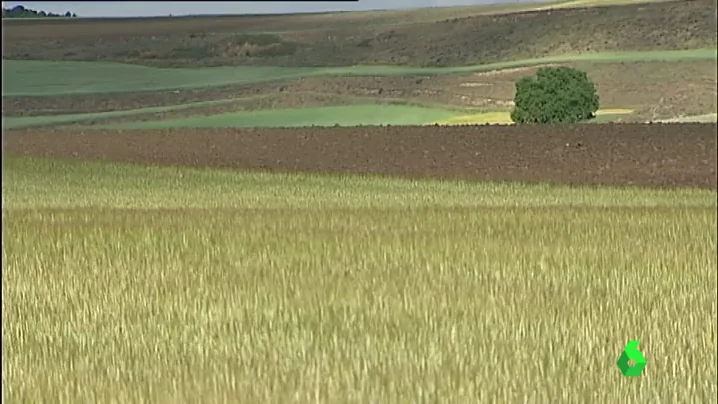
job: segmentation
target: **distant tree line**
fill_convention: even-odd
[[[74,13],[70,13],[69,11],[64,14],[57,14],[49,12],[42,11],[38,11],[26,8],[21,5],[19,5],[9,9],[2,8],[2,18],[38,18],[59,17],[74,18],[78,16]]]

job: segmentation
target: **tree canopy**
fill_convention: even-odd
[[[560,66],[562,67],[545,67],[539,68],[535,76],[523,77],[516,82],[515,106],[510,116],[514,122],[519,124],[526,123],[540,124],[555,123],[573,123],[593,119],[599,106],[599,97],[595,86],[589,79],[585,72],[573,68]]]

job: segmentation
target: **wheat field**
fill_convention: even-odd
[[[716,269],[717,265],[716,194],[711,191],[549,187],[533,185],[400,180],[368,177],[243,173],[229,171],[14,159],[6,160],[3,175],[3,392],[9,402],[480,402],[711,402],[716,398]],[[623,377],[615,363],[629,339],[638,339],[649,364],[640,378]]]

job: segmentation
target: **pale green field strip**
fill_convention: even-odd
[[[476,112],[469,109],[437,103],[423,102],[410,99],[361,97],[357,96],[345,96],[341,98],[352,102],[342,112],[347,112],[349,106],[366,112],[354,113],[354,117],[365,117],[368,111],[379,111],[380,116],[376,118],[368,117],[367,121],[376,124],[398,124],[402,122],[425,123],[430,121],[416,118],[418,113],[428,112],[428,116],[443,116]],[[14,117],[2,117],[2,126],[6,129],[13,129],[37,126],[50,126],[108,119],[134,117],[158,113],[179,111],[214,105],[223,105],[272,97],[272,95],[251,96],[158,107],[151,107],[128,110],[71,114]],[[187,119],[211,124],[214,120],[224,122],[215,126],[232,125],[245,115],[254,116],[253,121],[260,126],[270,126],[274,118],[269,114],[290,117],[283,120],[292,126],[299,126],[316,121],[329,121],[335,118],[326,116],[337,111],[313,107],[287,111],[281,109],[245,111],[196,117]],[[170,119],[154,122],[150,122],[150,126],[175,125]],[[327,95],[319,92],[306,91],[301,94]],[[387,111],[396,112],[398,116],[390,116]],[[351,122],[340,117],[339,123]],[[140,122],[128,125],[142,126]],[[302,115],[296,111],[305,111]],[[231,120],[230,114],[236,118]],[[269,118],[264,120],[256,117]],[[298,121],[299,125],[291,124]]]
[[[718,113],[710,113],[708,114],[699,115],[691,116],[683,116],[667,119],[659,120],[656,122],[669,123],[689,123],[693,122],[704,123],[718,122]]]
[[[449,125],[512,124],[509,111],[475,112],[469,115],[464,111],[428,107],[412,105],[399,105],[378,103],[374,104],[298,108],[254,110],[173,119],[136,121],[108,124],[88,124],[87,127],[110,129],[144,130],[174,128],[212,128],[216,127],[237,128],[262,127],[286,127],[388,125],[427,125],[432,124]],[[221,100],[215,101],[169,107],[161,107],[112,112],[30,117],[11,117],[3,119],[3,128],[8,129],[16,129],[37,126],[47,126],[67,124],[80,124],[84,122],[102,119],[126,117],[133,117],[150,113],[172,111],[207,105],[233,102],[237,100]],[[630,116],[631,110],[620,110],[607,109],[598,111],[596,118],[588,123],[607,123]]]
[[[332,106],[311,108],[301,108],[237,112],[214,115],[165,120],[120,123],[108,125],[97,125],[101,127],[115,129],[137,129],[190,128],[233,127],[239,128],[256,127],[299,127],[322,126],[397,125],[421,125],[448,119],[456,115],[456,112],[412,106],[371,104],[371,105]]]
[[[469,120],[463,113],[413,106],[385,105],[373,104],[371,105],[334,106],[307,108],[266,110],[228,113],[168,120],[164,120],[129,122],[95,126],[99,128],[147,130],[173,128],[210,128],[223,127],[227,128],[274,127],[349,126],[372,125],[424,125],[439,124],[443,125],[512,124],[509,111],[479,113],[471,115]],[[606,123],[621,118],[625,118],[628,114],[611,113],[599,115],[588,123]]]
[[[158,167],[91,162],[71,162],[3,156],[3,209],[52,207],[177,208],[212,208],[233,207],[256,208],[361,208],[447,207],[498,206],[522,207],[577,206],[613,207],[717,207],[716,192],[702,190],[686,190],[587,188],[578,190],[570,187],[458,181],[410,180],[353,175],[279,174],[225,170]]]
[[[247,111],[165,120],[131,122],[103,125],[90,125],[99,128],[136,129],[148,129],[182,127],[290,127],[321,126],[396,125],[419,125],[449,119],[460,112],[414,106],[370,104],[366,105],[334,106],[306,108]],[[15,117],[3,118],[3,126],[6,130],[26,127],[78,123],[100,119],[127,117],[156,112],[163,112],[189,108],[200,105],[186,105],[181,108],[173,107],[162,107],[112,112],[31,117]]]
[[[414,181],[373,177],[253,173],[218,170],[23,159],[4,156],[3,197],[2,289],[4,398],[11,402],[234,402],[239,397],[248,402],[519,402],[554,403],[713,402],[716,396],[716,329],[717,203],[715,191],[551,187],[450,181]],[[638,339],[649,363],[640,379],[623,377],[615,364],[627,340]]]
[[[409,105],[367,104],[363,105],[331,106],[320,107],[276,109],[234,112],[219,114],[172,119],[139,121],[108,124],[92,124],[87,127],[110,129],[143,130],[174,128],[213,128],[288,127],[334,126],[387,125],[419,125],[440,124],[444,125],[469,124],[512,124],[508,111],[476,113],[468,116],[463,112]],[[102,118],[134,116],[144,110],[136,110],[132,113],[108,113],[72,115],[51,117],[31,117],[7,118],[6,129],[67,123],[81,123],[85,121]],[[625,114],[599,114],[593,122],[599,123],[607,122],[627,116]]]
[[[104,62],[17,61],[3,60],[4,80],[3,96],[32,96],[99,93],[130,92],[223,86],[294,79],[310,76],[371,76],[456,74],[555,63],[582,61],[592,62],[702,60],[716,59],[718,52],[715,48],[693,50],[624,52],[561,56],[471,66],[438,68],[420,68],[389,66],[369,66],[306,68],[270,67],[220,67],[187,69],[183,68],[156,68],[134,65]]]
[[[225,100],[216,100],[185,104],[157,107],[151,107],[136,109],[116,111],[99,112],[72,114],[48,115],[40,116],[2,117],[2,127],[6,129],[62,124],[103,119],[120,118],[124,117],[158,113],[188,109],[213,105],[219,105],[234,102],[241,99],[227,99]]]

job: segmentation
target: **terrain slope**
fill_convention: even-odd
[[[363,124],[490,123],[509,123],[508,114],[513,105],[515,80],[535,72],[538,66],[566,65],[581,69],[596,83],[601,102],[600,122],[689,121],[713,116],[717,111],[716,2],[707,0],[638,2],[624,1],[574,1],[557,3],[445,8],[397,11],[292,15],[122,19],[75,19],[8,21],[5,27],[3,116],[8,127],[69,125],[119,125],[138,128],[187,126],[275,126],[277,122],[254,116],[269,117],[276,108],[298,119],[285,120],[290,125],[355,124],[364,111],[386,105],[397,106],[397,111],[420,107],[432,110],[423,118],[368,120]],[[357,106],[343,115],[321,115],[337,106]]]
[[[503,14],[473,15],[468,8],[466,16],[459,16],[441,20],[413,19],[408,13],[405,20],[376,24],[366,17],[351,21],[352,14],[303,16],[211,17],[107,21],[87,20],[40,21],[30,24],[13,21],[5,26],[4,58],[22,60],[58,60],[115,61],[156,66],[218,66],[237,65],[304,66],[401,65],[414,66],[458,66],[543,57],[549,55],[620,51],[667,50],[716,47],[716,3],[712,0],[683,1],[641,3],[604,7],[562,8],[513,12]]]

